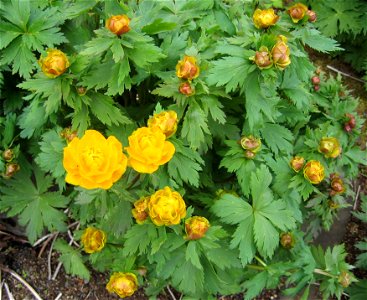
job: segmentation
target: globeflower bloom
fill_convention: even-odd
[[[334,173],[334,174],[331,175],[331,180],[330,185],[331,189],[330,194],[332,196],[344,193],[346,189],[343,181],[339,176],[339,175]]]
[[[332,137],[323,137],[320,142],[319,145],[318,150],[321,154],[322,152],[326,158],[335,158],[341,154],[341,148],[339,142],[336,138]]]
[[[184,95],[188,96],[193,95],[195,91],[193,87],[191,86],[189,82],[182,82],[179,86],[179,92]]]
[[[130,19],[125,15],[114,15],[116,16],[112,16],[106,20],[106,28],[112,32],[113,33],[119,36],[130,31],[131,28],[129,27],[130,21]]]
[[[260,47],[259,51],[256,51],[255,57],[251,58],[259,68],[260,69],[268,69],[272,67],[273,63],[272,58],[271,60],[271,55],[267,47],[261,46],[263,47]]]
[[[241,137],[240,143],[243,149],[251,151],[253,153],[257,153],[260,149],[262,144],[260,138],[256,138],[251,135],[247,136],[245,136]]]
[[[106,242],[106,235],[104,231],[91,227],[89,227],[85,229],[81,238],[81,242],[84,247],[84,251],[89,254],[101,251],[104,247]]]
[[[57,49],[48,49],[47,52],[47,56],[45,57],[41,56],[38,62],[41,67],[42,71],[47,77],[51,78],[55,78],[59,76],[65,72],[70,65],[67,56],[61,51]]]
[[[138,288],[138,281],[136,275],[132,273],[128,273],[116,272],[111,275],[111,276],[109,281],[106,286],[106,289],[111,293],[115,293],[121,298],[129,297],[130,296],[134,294],[134,293]]]
[[[139,173],[148,173],[150,174],[154,172],[162,165],[168,162],[173,156],[175,152],[175,148],[173,144],[167,141],[164,133],[159,128],[141,127],[133,132],[129,137],[129,147],[126,147],[129,157],[128,161],[130,166]]]
[[[168,111],[164,111],[160,113],[156,114],[148,120],[148,127],[153,128],[155,128],[154,127],[159,129],[165,134],[166,138],[170,137],[176,132],[177,128],[178,121],[177,114],[175,111],[170,110]]]
[[[148,205],[149,197],[142,197],[134,203],[134,209],[132,209],[132,214],[138,224],[143,224],[146,219],[147,219],[148,215],[147,208],[148,210]]]
[[[323,180],[325,176],[324,172],[324,168],[322,164],[319,161],[313,160],[310,161],[305,164],[303,171],[304,176],[307,180],[313,184],[318,184]]]
[[[185,221],[185,230],[187,235],[187,239],[190,240],[196,240],[201,238],[205,236],[205,234],[209,228],[210,224],[208,220],[204,217],[198,216],[194,216],[189,218]]]
[[[287,39],[284,36],[280,35],[278,39],[278,41],[274,46],[271,52],[274,64],[281,70],[282,70],[291,63],[290,57],[290,50],[286,43]]]
[[[179,193],[175,191],[172,191],[168,186],[163,189],[159,190],[153,194],[150,198],[148,205],[149,215],[152,221],[155,225],[160,226],[164,225],[166,226],[179,224],[182,218],[186,217],[186,205],[183,199]]]
[[[295,172],[299,172],[302,168],[305,162],[305,159],[303,157],[299,156],[295,156],[290,162],[290,164],[292,168]]]
[[[74,137],[64,149],[63,165],[67,173],[65,180],[68,183],[88,189],[93,189],[97,188],[108,189],[125,173],[127,165],[127,158],[123,152],[122,144],[112,135],[106,139],[100,132],[93,130],[87,130],[82,138]]]
[[[176,66],[176,74],[178,78],[186,79],[190,81],[193,79],[197,78],[199,76],[200,70],[199,66],[197,64],[197,60],[195,57],[191,56],[187,56],[185,55],[183,59],[178,62]]]
[[[275,11],[271,8],[269,9],[262,10],[260,9],[256,9],[253,15],[253,20],[255,27],[259,28],[260,29],[264,29],[269,27],[273,25],[278,21],[279,17],[275,13]]]
[[[304,17],[308,11],[308,10],[307,6],[301,3],[296,3],[295,5],[291,6],[288,10],[288,12],[294,23],[297,23],[304,18]]]

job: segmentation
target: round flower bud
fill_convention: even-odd
[[[42,70],[45,75],[50,78],[54,78],[59,76],[64,73],[69,66],[70,65],[67,57],[62,51],[55,49],[48,49],[47,52],[47,56],[45,57],[41,56],[41,57],[38,62],[41,67]]]
[[[280,35],[278,39],[278,41],[273,47],[271,52],[274,64],[281,70],[282,70],[291,63],[290,57],[290,50],[286,43],[287,39],[284,36]]]
[[[240,143],[243,149],[248,150],[249,150],[254,153],[257,153],[260,149],[262,144],[260,138],[256,138],[251,135],[249,136],[245,136],[241,137]]]
[[[86,94],[87,90],[85,87],[80,86],[76,88],[78,95],[83,96]]]
[[[127,15],[114,15],[116,16],[112,16],[106,20],[106,28],[109,30],[113,33],[119,36],[130,31],[130,26],[129,28],[130,20]]]
[[[336,202],[330,199],[327,201],[327,203],[328,207],[332,210],[339,208],[339,204]]]
[[[291,167],[295,172],[299,172],[302,169],[305,162],[305,159],[303,157],[299,156],[295,156],[290,162]]]
[[[255,27],[259,28],[260,29],[264,29],[269,27],[273,25],[278,21],[279,17],[275,13],[275,11],[271,8],[269,9],[262,10],[260,9],[256,9],[253,15],[253,20]]]
[[[104,231],[91,227],[89,227],[85,229],[81,238],[81,242],[84,247],[84,251],[89,254],[101,251],[104,247],[106,242],[106,235]]]
[[[318,184],[323,180],[325,176],[324,172],[324,168],[322,164],[319,161],[313,160],[310,161],[305,164],[303,171],[304,176],[307,180],[313,184]]]
[[[4,177],[6,178],[10,178],[16,174],[14,173],[17,173],[20,169],[20,165],[16,163],[9,163],[7,164],[6,164]]]
[[[303,19],[308,10],[307,6],[301,3],[296,3],[295,5],[291,6],[288,10],[288,12],[294,23],[298,23],[299,21]]]
[[[318,76],[313,76],[311,79],[311,80],[314,85],[318,85],[320,82],[320,77]]]
[[[320,90],[320,85],[314,85],[314,91],[316,91],[316,92]]]
[[[97,188],[108,189],[125,173],[127,165],[127,158],[123,152],[122,144],[112,135],[106,139],[100,132],[93,130],[87,130],[82,138],[74,137],[70,143],[64,149],[63,165],[67,173],[65,180],[68,183],[88,189],[93,189]]]
[[[286,249],[290,249],[294,247],[295,243],[295,239],[292,233],[288,232],[286,233],[282,233],[280,237],[280,242],[282,246]]]
[[[344,288],[346,288],[354,281],[355,281],[353,277],[350,273],[346,271],[342,271],[339,276],[338,279],[339,284]]]
[[[132,273],[130,273],[114,272],[110,278],[109,282],[107,283],[106,288],[110,293],[115,293],[121,298],[132,296],[134,293],[138,288],[138,281],[136,275]]]
[[[179,92],[184,95],[189,96],[193,95],[195,91],[193,87],[191,86],[189,82],[184,82],[180,84],[179,88]]]
[[[178,78],[186,79],[190,81],[193,79],[197,78],[199,76],[200,70],[199,66],[197,64],[197,60],[195,57],[191,56],[187,56],[185,55],[183,59],[178,62],[176,66],[176,74]]]
[[[317,19],[317,15],[315,11],[311,10],[307,10],[306,14],[308,17],[308,21],[311,22],[315,22]]]
[[[323,137],[320,142],[319,145],[318,150],[321,154],[322,152],[326,158],[335,158],[340,155],[342,150],[340,146],[339,142],[336,138],[332,137]]]
[[[65,139],[68,143],[72,141],[76,136],[77,138],[77,133],[76,131],[72,131],[71,128],[66,128],[61,131],[60,136]]]
[[[175,111],[171,110],[167,111],[164,111],[160,113],[156,114],[148,120],[148,127],[152,128],[155,127],[159,129],[165,134],[166,138],[170,137],[176,132],[177,128],[178,121],[177,114]]]
[[[353,129],[354,129],[356,125],[356,120],[354,115],[349,113],[346,113],[345,116],[347,120],[347,124],[346,122],[345,125],[348,124],[352,130]]]
[[[204,217],[198,216],[194,216],[189,218],[185,221],[185,230],[187,235],[187,239],[190,240],[196,240],[201,238],[205,236],[205,234],[209,228],[210,226],[209,221]]]
[[[272,58],[271,60],[271,55],[267,47],[261,46],[258,52],[257,50],[255,56],[251,58],[256,64],[259,68],[260,69],[268,69],[272,67],[273,63]]]
[[[2,157],[3,157],[5,161],[9,162],[12,161],[15,156],[14,151],[11,149],[7,149],[2,153]]]
[[[159,128],[141,127],[133,132],[129,137],[129,146],[125,148],[129,155],[128,161],[130,166],[139,173],[146,173],[150,174],[154,172],[162,165],[168,162],[173,156],[175,152],[175,146],[170,142],[166,141],[166,136]]]
[[[344,185],[344,183],[342,179],[337,174],[333,174],[333,176],[331,176],[331,181],[330,185],[331,189],[330,194],[332,196],[344,193],[346,189]]]
[[[148,210],[148,205],[149,197],[142,197],[134,203],[134,209],[132,209],[132,214],[138,224],[143,224],[146,219],[147,219],[148,215],[147,208]]]
[[[254,159],[256,155],[257,154],[249,150],[246,150],[244,154],[244,156],[248,159]]]
[[[149,215],[152,221],[155,225],[159,226],[166,225],[164,226],[176,225],[180,223],[181,219],[186,216],[186,205],[183,199],[179,193],[175,191],[172,191],[168,186],[163,189],[159,190],[152,195],[149,200],[148,205]]]

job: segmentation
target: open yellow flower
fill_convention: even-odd
[[[133,132],[129,137],[129,147],[126,147],[129,157],[128,161],[130,166],[139,173],[148,173],[150,174],[154,172],[162,165],[168,162],[173,156],[175,152],[175,148],[173,144],[167,141],[164,133],[159,128],[141,127]]]
[[[82,138],[75,137],[64,149],[63,165],[67,173],[65,180],[68,183],[88,189],[100,188],[104,189],[108,189],[125,173],[127,165],[127,158],[123,152],[122,144],[112,135],[107,140],[100,132],[93,130],[87,130]]]
[[[159,128],[166,136],[166,139],[170,137],[176,132],[178,120],[176,111],[170,110],[168,111],[164,111],[160,113],[156,114],[148,120],[148,127],[152,128],[155,127]]]
[[[259,28],[267,28],[273,25],[278,21],[279,17],[279,16],[276,15],[274,10],[271,8],[269,9],[262,10],[260,9],[256,9],[253,15],[253,20],[255,27]]]
[[[67,56],[61,51],[57,49],[48,49],[47,52],[47,56],[45,57],[41,56],[41,57],[38,62],[43,72],[47,77],[54,78],[64,73],[69,66],[70,65]]]
[[[151,196],[148,205],[149,215],[153,223],[158,226],[166,225],[166,226],[179,224],[181,219],[186,216],[186,205],[183,199],[179,193],[175,191],[172,191],[168,186],[163,189],[159,190]]]
[[[333,137],[323,137],[320,142],[319,145],[318,150],[321,154],[322,152],[326,158],[335,158],[341,154],[342,149],[337,139]]]
[[[303,19],[306,14],[308,10],[308,7],[305,5],[301,3],[296,3],[288,9],[288,12],[291,18],[294,23],[298,23],[299,21]]]
[[[309,160],[311,161],[307,162],[303,170],[304,177],[310,182],[313,184],[318,184],[323,180],[325,176],[324,172],[324,168],[322,164],[318,161],[314,160]]]
[[[106,288],[110,293],[114,292],[115,293],[121,298],[129,297],[130,296],[134,294],[134,293],[138,288],[138,281],[136,275],[132,273],[128,273],[116,272],[111,275],[111,276],[109,281],[106,286]]]
[[[81,242],[84,247],[84,251],[87,253],[91,254],[92,253],[101,251],[104,247],[106,242],[106,235],[104,231],[91,227],[89,227],[85,229],[81,238]]]
[[[147,219],[148,215],[147,208],[148,210],[148,205],[149,197],[143,197],[138,200],[134,202],[134,209],[132,209],[132,214],[138,224],[143,224],[146,219]]]

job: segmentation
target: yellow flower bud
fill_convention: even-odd
[[[152,221],[155,225],[160,226],[164,225],[166,226],[179,224],[182,218],[186,217],[186,205],[183,199],[179,193],[175,191],[172,191],[168,186],[163,189],[159,190],[153,194],[150,198],[148,205],[149,215]]]
[[[330,199],[330,200],[327,201],[327,204],[329,208],[333,210],[334,209],[335,209],[339,208],[339,204],[336,202]]]
[[[176,73],[177,77],[191,81],[191,80],[196,78],[199,76],[200,70],[199,66],[197,65],[197,61],[195,57],[191,56],[187,56],[185,55],[183,59],[178,62],[176,66]]]
[[[339,276],[338,279],[339,284],[344,288],[347,288],[351,283],[355,281],[352,274],[346,271],[342,271]]]
[[[194,88],[191,86],[189,82],[184,82],[179,85],[179,92],[184,95],[189,96],[193,95],[195,92]]]
[[[299,172],[302,168],[305,162],[305,159],[303,157],[299,156],[295,156],[290,162],[290,164],[292,168],[295,172]]]
[[[69,66],[70,65],[67,57],[62,51],[55,49],[48,49],[47,52],[47,56],[45,57],[41,56],[38,62],[43,72],[47,77],[54,78],[64,73]]]
[[[309,10],[306,13],[306,14],[308,17],[308,21],[311,22],[316,22],[317,18],[317,15],[315,11]]]
[[[323,180],[325,176],[324,172],[324,168],[322,164],[318,161],[314,160],[310,160],[312,161],[307,162],[303,170],[304,177],[313,184],[318,184]]]
[[[91,227],[89,227],[85,229],[81,238],[81,242],[84,247],[84,251],[89,254],[101,251],[104,247],[106,242],[106,235],[104,231]]]
[[[330,185],[331,189],[330,194],[332,196],[344,193],[346,189],[344,185],[343,180],[336,174],[332,174],[331,177],[331,181]]]
[[[287,10],[294,23],[298,23],[299,21],[303,19],[308,10],[307,6],[301,3],[296,3],[296,4],[292,6]]]
[[[278,21],[279,17],[275,13],[275,11],[271,8],[269,9],[262,10],[260,9],[256,9],[253,15],[253,21],[256,28],[262,29],[267,28],[273,25]]]
[[[121,298],[132,296],[134,293],[138,288],[138,281],[136,275],[132,273],[128,273],[116,272],[111,275],[111,276],[109,281],[106,286],[106,289],[111,293],[115,293]]]
[[[282,246],[286,249],[290,249],[294,247],[295,243],[295,239],[292,233],[288,232],[286,233],[282,233],[280,237],[280,242]]]
[[[148,205],[149,197],[142,197],[134,203],[134,209],[132,209],[132,214],[138,224],[143,224],[146,219],[147,219],[148,215],[147,208],[148,210]]]
[[[178,121],[177,114],[175,111],[169,110],[171,111],[164,111],[160,113],[156,114],[148,120],[148,127],[152,128],[155,127],[161,130],[166,136],[166,139],[170,137],[176,132],[177,128]]]
[[[2,175],[7,179],[8,179],[15,175],[20,169],[20,165],[16,163],[7,163],[5,169],[5,174]]]
[[[339,142],[336,138],[332,137],[323,137],[320,142],[319,145],[318,150],[321,154],[322,152],[326,158],[335,158],[341,154],[341,148]]]
[[[260,47],[259,51],[256,51],[255,56],[250,58],[251,59],[254,61],[259,68],[260,69],[268,69],[272,67],[273,63],[272,58],[271,60],[271,55],[267,47],[261,46],[263,47]]]
[[[195,216],[188,218],[185,222],[185,230],[187,235],[187,239],[190,240],[196,240],[201,238],[205,236],[205,232],[206,233],[210,226],[209,221],[204,217],[196,216]]]
[[[2,154],[2,158],[3,157],[5,161],[9,162],[12,161],[15,156],[14,152],[13,150],[9,148],[10,149],[6,149]]]
[[[125,15],[114,15],[116,16],[112,16],[106,20],[106,28],[118,36],[128,32],[130,29],[129,25],[130,23],[130,19]]]
[[[168,162],[173,156],[175,152],[175,146],[170,142],[166,141],[166,136],[159,128],[141,127],[133,132],[129,137],[129,147],[125,148],[129,155],[129,165],[135,170],[140,173],[148,173],[150,174],[154,172],[162,165]]]
[[[291,63],[290,57],[290,50],[286,43],[287,39],[283,36],[279,36],[278,42],[273,47],[271,52],[274,64],[280,69],[282,70]]]
[[[260,149],[262,144],[260,138],[256,138],[251,135],[247,136],[245,136],[241,137],[240,143],[243,149],[251,151],[253,153],[257,153]]]

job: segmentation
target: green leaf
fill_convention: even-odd
[[[254,234],[254,239],[258,250],[262,257],[272,257],[279,243],[279,233],[274,227],[269,220],[256,211],[255,211]]]
[[[244,295],[244,300],[250,300],[257,296],[266,286],[268,278],[269,275],[267,271],[263,271],[263,272],[257,274],[252,278],[251,279],[246,281],[243,285],[243,287],[246,291]]]
[[[132,223],[131,204],[125,200],[121,199],[117,199],[117,204],[111,209],[107,213],[103,219],[101,223],[101,227],[113,233],[117,238],[124,234],[130,228]],[[114,196],[112,195],[109,197],[111,198]]]
[[[280,152],[289,154],[293,154],[293,142],[294,138],[290,130],[283,126],[278,124],[266,123],[261,130],[261,134],[265,141],[267,145],[276,155]]]
[[[154,22],[150,23],[150,24],[143,27],[142,30],[143,32],[151,35],[160,33],[168,31],[171,31],[176,28],[177,24],[172,22],[166,22],[161,18],[157,18],[159,19],[155,19]]]
[[[204,271],[194,266],[191,261],[187,261],[182,264],[178,266],[176,270],[172,275],[172,284],[181,291],[184,291],[189,294],[194,294],[198,291],[202,291],[204,284]]]
[[[200,254],[199,249],[197,246],[197,242],[195,241],[189,241],[187,245],[185,257],[186,257],[186,261],[190,261],[195,267],[202,270],[203,268],[200,262]]]
[[[240,223],[233,235],[233,238],[230,244],[230,248],[234,250],[237,246],[239,250],[239,257],[241,261],[243,266],[244,266],[252,261],[256,253],[256,249],[254,239],[253,233],[254,221],[254,216],[250,214],[249,218],[248,218]]]
[[[205,252],[204,253],[209,260],[219,268],[223,270],[231,268],[236,268],[240,267],[240,262],[238,259],[238,252],[233,250],[231,250],[224,246],[216,248],[212,249],[211,249]]]
[[[226,121],[226,116],[223,110],[222,111],[223,106],[220,102],[215,96],[209,95],[208,96],[204,95],[200,97],[200,100],[207,116],[209,112],[213,120],[217,121],[220,124],[224,124]]]
[[[66,273],[77,276],[86,280],[90,280],[90,273],[84,264],[82,257],[80,253],[65,242],[64,240],[58,239],[54,244],[54,249],[61,253],[59,258],[60,262],[62,262],[65,269]]]
[[[313,29],[308,29],[304,30],[298,30],[300,31],[294,33],[296,37],[298,33],[303,42],[304,43],[310,47],[320,52],[327,53],[331,52],[332,51],[343,50],[343,48],[340,48],[338,42],[321,34],[319,30]]]
[[[133,226],[128,230],[124,236],[126,239],[123,252],[127,256],[139,253],[140,254],[147,253],[148,247],[157,237],[157,231],[155,225],[148,223],[143,224],[137,224]]]
[[[181,140],[175,139],[169,139],[174,144],[175,148],[175,153],[171,160],[168,163],[168,173],[178,184],[182,185],[182,181],[196,187],[199,187],[200,179],[199,173],[202,169],[202,166],[204,163],[203,159],[201,158],[199,154],[190,148],[184,146]]]
[[[367,297],[367,279],[363,279],[356,283],[355,283],[349,287],[347,291],[350,296],[350,299],[353,300],[365,300]]]

